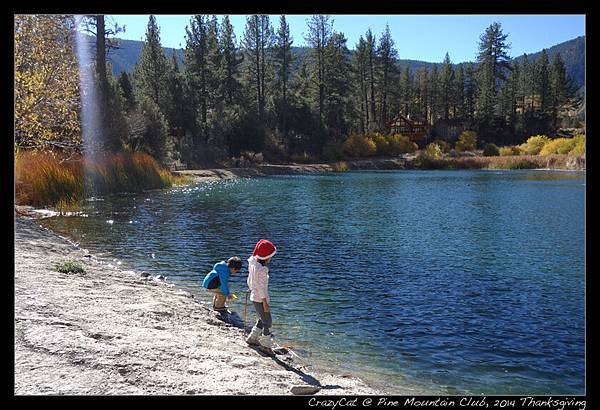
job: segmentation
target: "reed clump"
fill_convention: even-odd
[[[62,210],[76,209],[87,196],[102,195],[125,192],[141,192],[145,190],[165,188],[182,183],[184,178],[173,175],[149,155],[141,152],[107,154],[94,158],[85,158],[79,154],[68,155],[62,152],[48,151],[17,151],[15,155],[15,198],[17,204],[38,207],[50,206]]]

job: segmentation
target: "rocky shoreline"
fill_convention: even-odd
[[[286,175],[320,173],[340,171],[339,165],[343,163],[346,170],[415,170],[415,155],[406,155],[396,158],[381,158],[343,161],[331,163],[293,164],[278,165],[274,164],[266,164],[243,168],[199,169],[173,171],[177,174],[187,176],[195,182],[206,182],[220,180],[227,180],[274,175]],[[585,171],[585,157],[569,157],[556,155],[552,156],[536,158],[539,166],[528,169],[534,170],[577,171]],[[485,165],[494,161],[506,161],[523,159],[523,157],[493,157],[468,156],[464,157],[450,157],[443,160],[450,162],[455,169],[487,169]]]
[[[288,358],[275,359],[247,346],[240,328],[216,319],[205,303],[158,277],[120,269],[98,258],[64,238],[26,218],[20,217],[15,219],[15,380],[15,395],[266,395],[315,394],[355,395],[384,394],[353,375],[338,375],[324,372],[305,362]],[[54,266],[68,260],[79,261],[84,267],[86,273],[59,273]]]

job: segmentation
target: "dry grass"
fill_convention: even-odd
[[[339,162],[335,162],[332,166],[334,171],[337,172],[343,172],[348,171],[349,168],[347,163],[343,161],[337,161]]]
[[[533,155],[514,155],[512,156],[469,157],[446,158],[440,161],[439,168],[454,169],[531,169],[538,168],[561,169],[571,169],[575,163],[579,168],[584,161],[582,157],[575,157],[568,155],[549,155],[545,156]]]
[[[163,168],[149,155],[142,153],[122,153],[106,155],[95,160],[85,159],[78,155],[67,157],[63,153],[48,151],[20,151],[15,154],[15,199],[17,204],[39,207],[50,206],[63,210],[76,208],[88,195],[101,195],[122,192],[139,192],[149,189],[165,188],[182,182],[182,178],[173,176],[169,171]]]

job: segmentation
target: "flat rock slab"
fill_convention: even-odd
[[[359,380],[342,378],[338,375],[295,363],[283,354],[267,359],[249,349],[237,325],[243,328],[243,319],[233,312],[225,321],[217,319],[194,299],[185,297],[170,282],[143,279],[116,269],[98,255],[86,259],[88,252],[38,225],[35,221],[20,217],[15,219],[14,338],[14,394],[19,395],[119,395],[138,394],[277,395],[291,394],[290,389],[294,385],[341,386],[337,389],[323,388],[319,394],[376,394],[377,390]],[[58,272],[53,267],[68,260],[75,260],[84,264],[87,275],[69,275]],[[306,383],[307,377],[315,381]]]
[[[321,389],[320,387],[316,386],[293,386],[290,390],[292,394],[297,395],[311,395],[316,393],[320,391]]]

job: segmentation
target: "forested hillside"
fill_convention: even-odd
[[[551,60],[556,53],[560,53],[565,64],[567,73],[572,79],[574,84],[577,89],[584,87],[585,79],[585,37],[582,36],[556,45],[547,49],[548,56]],[[127,40],[120,39],[119,49],[114,49],[109,52],[108,59],[112,65],[113,75],[117,75],[124,71],[131,73],[135,65],[139,60],[140,55],[143,45],[143,41]],[[430,70],[434,65],[440,67],[441,63],[430,62],[399,58],[398,63],[399,70],[403,70],[407,65],[413,73],[422,68]],[[309,54],[310,49],[307,47],[292,47],[292,53],[295,58],[296,63],[294,68],[298,69],[302,60]],[[167,56],[171,56],[175,49],[180,63],[183,63],[184,50],[163,47]],[[541,56],[541,51],[528,55],[529,60],[536,60]],[[523,56],[516,56],[515,61],[521,61]],[[355,52],[352,49],[350,53]],[[458,62],[453,65],[457,66]]]
[[[349,44],[345,34],[335,30],[331,16],[315,15],[307,20],[305,39],[293,39],[284,15],[274,28],[266,15],[248,15],[242,36],[237,36],[228,16],[194,15],[185,30],[185,48],[176,50],[162,47],[159,27],[154,16],[149,16],[145,42],[123,41],[113,49],[115,30],[107,36],[102,15],[86,17],[88,33],[102,34],[87,38],[89,48],[109,51],[96,53],[93,67],[98,97],[95,103],[102,126],[93,127],[98,150],[145,152],[165,164],[181,161],[189,167],[231,163],[249,155],[272,162],[335,160],[352,157],[401,154],[423,148],[436,139],[443,145],[453,143],[463,131],[472,136],[471,148],[491,144],[502,146],[521,144],[532,136],[545,135],[551,138],[585,128],[583,95],[577,92],[583,83],[584,37],[521,58],[511,58],[511,40],[496,21],[480,35],[473,62],[459,63],[447,53],[440,63],[400,59],[403,44],[395,44],[389,25],[367,30],[355,44]],[[22,147],[44,145],[51,141],[80,143],[79,89],[74,39],[81,37],[72,16],[24,17],[18,19],[19,34],[15,56],[17,77],[16,144]],[[60,72],[60,84],[39,75],[39,71]]]

